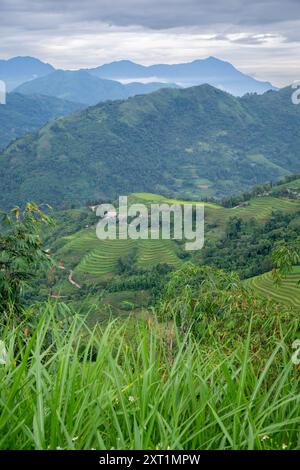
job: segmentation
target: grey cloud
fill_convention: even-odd
[[[247,73],[254,74],[259,78],[272,81],[276,77],[275,84],[284,84],[297,78],[300,37],[300,15],[299,0],[121,0],[0,0],[1,29],[0,34],[0,58],[18,55],[33,55],[60,68],[75,68],[93,66],[119,59],[131,59],[140,63],[181,62],[214,55],[233,63]]]
[[[137,25],[154,29],[163,29],[184,26],[192,26],[224,24],[252,25],[280,23],[300,19],[299,0],[200,0],[84,0],[1,0],[0,2],[4,24],[14,20],[14,15],[30,13],[32,20],[26,25],[28,29],[36,27],[35,22],[48,17],[48,23],[54,28],[56,19],[63,17],[65,22],[92,21],[99,21],[121,26]]]
[[[214,40],[224,41],[228,41],[231,43],[237,44],[252,45],[256,45],[265,44],[272,39],[281,39],[285,41],[286,41],[286,38],[282,38],[276,34],[272,34],[268,33],[269,34],[246,34],[241,37],[232,37],[232,35],[228,34],[227,35],[223,34],[216,35],[213,39]]]
[[[83,32],[87,34],[103,24],[119,27],[140,27],[157,31],[176,28],[197,28],[204,33],[215,33],[228,38],[228,33],[246,31],[250,33],[247,37],[234,40],[242,44],[263,44],[267,40],[254,36],[258,34],[269,34],[280,35],[286,43],[300,40],[300,15],[299,0],[148,0],[12,0],[0,0],[1,24],[4,29],[8,28],[16,33],[42,31],[45,35],[59,34],[62,29],[65,36]],[[291,28],[291,22],[296,26]]]

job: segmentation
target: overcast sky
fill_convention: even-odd
[[[0,58],[7,58],[18,55],[29,55],[37,57],[52,64],[56,67],[73,69],[94,66],[120,59],[129,59],[143,64],[184,62],[213,55],[221,59],[229,61],[242,71],[258,78],[271,81],[274,85],[282,86],[300,78],[300,0],[121,0],[0,0]]]

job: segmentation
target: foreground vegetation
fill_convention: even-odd
[[[215,318],[202,339],[195,339],[188,330],[184,336],[181,329],[172,322],[160,324],[152,316],[148,322],[124,321],[112,321],[91,331],[82,318],[74,316],[66,307],[47,305],[35,327],[30,330],[22,325],[2,329],[1,336],[7,348],[6,364],[0,365],[0,449],[255,449],[300,449],[299,427],[300,417],[299,371],[291,360],[291,342],[295,337],[295,322],[287,322],[288,317],[265,318],[260,326],[266,333],[267,342],[255,347],[251,327],[259,320],[249,314],[244,320],[244,329],[237,335],[223,329],[221,342]]]
[[[120,258],[118,262],[119,278],[106,285],[106,294],[119,293],[123,290],[152,287],[152,301],[137,317],[136,312],[113,319],[96,285],[90,297],[63,304],[61,297],[44,301],[24,296],[25,292],[30,293],[42,273],[50,275],[55,268],[66,275],[65,268],[55,261],[43,245],[40,235],[43,226],[53,223],[35,204],[27,204],[23,212],[16,208],[3,216],[0,234],[0,382],[0,449],[300,449],[299,351],[294,350],[296,340],[299,336],[299,307],[280,304],[256,295],[236,273],[183,260],[176,269],[164,264],[153,266],[148,270],[132,271],[132,259]],[[281,287],[300,260],[298,239],[290,236],[287,243],[280,243],[272,253],[274,282]]]

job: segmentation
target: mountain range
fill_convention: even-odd
[[[133,81],[145,81],[149,80],[167,82],[165,83],[174,82],[183,87],[188,87],[203,84],[209,84],[237,96],[241,96],[250,92],[261,93],[274,88],[271,83],[260,81],[242,73],[229,63],[213,57],[208,57],[207,59],[197,60],[189,63],[171,64],[162,64],[145,66],[126,60],[114,62],[91,69],[87,69],[89,73],[101,78],[111,79],[128,82]]]
[[[155,89],[162,87],[161,83],[168,84],[176,84],[181,87],[187,87],[206,83],[228,92],[234,95],[239,96],[249,93],[261,93],[274,88],[271,83],[258,80],[241,72],[228,62],[212,57],[187,63],[173,64],[159,64],[147,66],[141,65],[128,60],[117,61],[81,71],[98,78],[122,82],[124,84],[136,82],[142,83],[159,82]],[[7,90],[11,91],[26,82],[34,80],[35,84],[23,89],[32,94],[35,86],[46,88],[48,83],[35,80],[55,72],[55,67],[32,57],[17,57],[7,60],[0,60],[0,79],[6,82]],[[129,87],[123,94],[122,98],[136,94],[136,92],[129,92]],[[52,79],[57,85],[59,75],[54,75]],[[147,92],[147,88],[142,87],[137,93]],[[62,95],[66,92],[62,89],[58,91]],[[68,99],[74,100],[74,96],[67,96]],[[54,87],[51,80],[50,87]],[[154,91],[153,84],[151,91]],[[72,80],[69,75],[68,80]],[[134,88],[138,87],[134,84]]]
[[[56,120],[14,142],[0,154],[0,207],[4,208],[31,200],[56,206],[83,205],[88,200],[98,200],[102,198],[113,198],[133,192],[154,192],[186,198],[220,197],[247,189],[255,184],[273,180],[290,173],[300,171],[300,107],[292,104],[290,88],[277,91],[270,91],[262,95],[248,95],[238,98],[208,85],[183,89],[165,89],[143,96],[136,96],[125,101],[109,101]]]
[[[90,74],[85,71],[69,71],[57,70],[50,74],[27,82],[16,88],[16,92],[28,95],[41,94],[39,95],[53,96],[62,99],[81,103],[87,105],[92,105],[107,100],[126,99],[131,96],[139,94],[146,94],[161,88],[170,87],[178,87],[174,84],[159,83],[159,82],[146,84],[140,83],[123,84],[117,81],[99,78]]]
[[[53,72],[55,70],[53,66],[49,64],[43,62],[38,59],[31,57],[16,57],[6,60],[0,60],[0,80],[5,81],[7,92],[11,91],[19,85],[30,80],[43,76]]]

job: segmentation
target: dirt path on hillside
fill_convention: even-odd
[[[72,275],[73,277],[73,271],[71,270],[69,274],[68,279],[69,283],[76,287],[76,288],[81,289],[81,286],[73,280]]]

